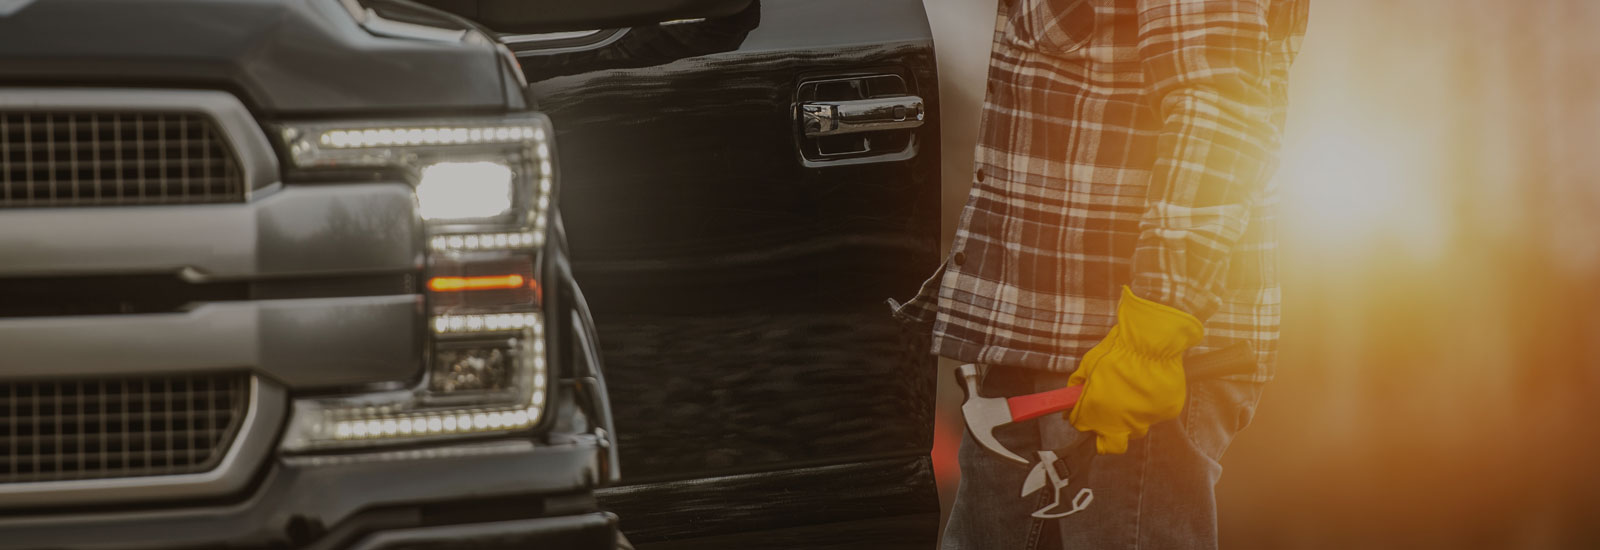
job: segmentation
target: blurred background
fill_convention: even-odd
[[[1600,3],[1592,0],[1338,0],[1314,2],[1305,48],[1293,71],[1289,128],[1279,177],[1285,190],[1282,265],[1285,317],[1278,379],[1269,386],[1254,422],[1227,452],[1219,495],[1223,547],[1236,549],[1407,548],[1600,548],[1600,328],[1600,184],[1600,70]],[[936,36],[942,81],[946,246],[967,191],[994,14],[994,0],[925,0]],[[959,393],[947,371],[941,375],[940,425],[934,454],[946,507],[955,487],[954,450],[960,436]]]

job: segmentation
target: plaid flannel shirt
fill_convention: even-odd
[[[1280,292],[1276,275],[1275,186],[1270,183],[1284,122],[1289,67],[1304,35],[1309,0],[1000,0],[971,194],[962,212],[950,257],[913,300],[895,310],[901,318],[933,323],[935,353],[962,361],[1068,372],[1112,327],[1121,287],[1128,284],[1137,295],[1187,311],[1205,322],[1206,339],[1190,353],[1214,350],[1242,340],[1252,343],[1261,364],[1253,380],[1271,379],[1280,321]]]

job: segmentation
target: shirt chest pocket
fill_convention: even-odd
[[[1094,35],[1096,13],[1095,4],[1109,0],[1004,0],[1010,5],[1006,32],[1014,45],[1048,54],[1059,54],[1073,52],[1085,46]]]

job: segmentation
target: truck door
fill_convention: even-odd
[[[630,28],[504,36],[528,75],[531,96],[555,123],[563,188],[560,200],[574,271],[596,319],[620,448],[622,484],[601,494],[602,506],[620,515],[623,530],[638,547],[929,548],[935,541],[939,509],[930,462],[936,373],[925,330],[903,326],[889,315],[886,298],[911,296],[939,262],[939,100],[931,33],[920,0],[762,0],[733,16]]]

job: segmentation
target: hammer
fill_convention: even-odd
[[[1083,386],[1070,386],[1054,390],[1008,398],[980,396],[978,390],[978,370],[975,364],[963,364],[955,372],[966,394],[962,408],[968,430],[980,444],[999,455],[1022,464],[1028,464],[1027,460],[1009,451],[992,435],[994,429],[1007,424],[1029,420],[1073,408],[1081,397]],[[1237,374],[1249,374],[1255,371],[1257,358],[1249,342],[1240,342],[1224,348],[1191,357],[1185,359],[1186,379],[1197,380]]]

